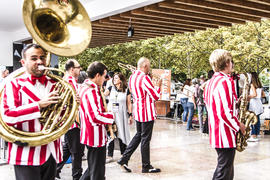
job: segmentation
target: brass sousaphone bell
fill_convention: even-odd
[[[32,36],[34,40],[46,50],[60,56],[73,56],[79,54],[87,48],[90,43],[92,30],[91,26],[91,22],[86,11],[78,0],[25,0],[23,6],[23,16],[24,22],[29,32]],[[57,104],[53,104],[48,107],[41,110],[42,118],[39,120],[44,127],[40,132],[28,132],[17,130],[16,128],[9,126],[3,121],[2,116],[3,112],[0,113],[0,136],[7,141],[21,145],[36,146],[47,144],[59,138],[68,131],[68,130],[73,123],[78,112],[78,104],[76,101],[76,93],[71,85],[60,77],[52,74],[50,71],[59,71],[58,69],[42,67],[47,70],[46,75],[57,81],[56,88],[59,92],[62,100]],[[7,82],[19,76],[25,72],[24,67],[22,67],[9,75],[6,81]],[[4,84],[0,84],[0,101],[2,104],[2,96],[4,88]]]
[[[91,38],[92,31],[91,22],[89,17],[86,11],[78,0],[67,0],[63,1],[59,0],[25,0],[23,6],[23,17],[25,25],[29,32],[32,36],[35,41],[49,52],[53,53],[60,56],[74,56],[79,54],[87,48],[90,42]]]

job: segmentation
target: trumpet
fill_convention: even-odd
[[[128,64],[124,64],[120,62],[119,61],[118,66],[122,68],[130,71],[133,72],[137,69],[136,67]],[[164,79],[164,74],[160,75],[159,74],[155,74],[151,73],[151,70],[150,73],[148,75],[151,77],[152,81],[158,81],[160,79],[164,80],[165,78]],[[167,87],[167,84],[163,83],[161,84],[166,87]]]
[[[134,66],[128,64],[124,64],[119,62],[118,65],[120,67],[124,69],[129,70],[132,72],[134,72],[137,68]]]
[[[120,62],[119,61],[118,66],[122,68],[130,71],[133,72],[137,69],[136,67],[128,64],[124,64]],[[148,75],[152,78],[157,79],[161,79],[159,78],[163,79],[162,74],[161,76],[157,74],[149,73]]]

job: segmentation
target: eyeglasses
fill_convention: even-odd
[[[78,66],[76,67],[73,68],[77,68],[81,69],[81,66]]]

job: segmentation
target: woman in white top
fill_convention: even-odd
[[[188,99],[188,88],[191,84],[191,79],[186,79],[186,81],[185,81],[183,89],[181,90],[180,97],[180,102],[182,106],[184,111],[183,110],[182,118],[183,122],[187,122],[188,109],[187,105]]]
[[[183,90],[183,94],[185,95],[185,98],[180,99],[181,101],[181,103],[184,109],[183,116],[183,121],[186,122],[187,120],[187,130],[194,130],[192,126],[192,120],[194,113],[194,109],[196,108],[195,97],[194,98],[195,87],[191,85],[191,79],[187,79],[185,82]]]
[[[265,97],[264,91],[263,91],[261,83],[256,72],[252,72],[251,75],[252,75],[251,80],[251,84],[250,95],[247,97],[250,99],[249,106],[249,111],[252,111],[257,115],[258,121],[255,125],[252,125],[251,138],[247,141],[254,142],[258,141],[257,136],[259,135],[260,131],[260,114],[264,113],[263,112],[263,106],[261,101],[261,97]]]
[[[117,137],[119,141],[120,150],[121,154],[123,154],[126,148],[126,147],[130,141],[130,133],[129,126],[132,122],[132,115],[131,94],[127,86],[126,80],[123,74],[119,73],[116,73],[113,77],[112,82],[112,86],[111,86],[104,92],[105,96],[109,96],[108,112],[109,111],[110,111],[114,112],[116,127],[117,125]],[[107,162],[111,162],[113,159],[114,144],[114,140],[113,140],[109,142],[108,147],[108,158]]]
[[[195,92],[195,88],[196,90],[195,86],[197,83],[197,79],[193,79],[192,81],[192,85],[183,87],[189,90],[186,92],[188,96],[187,106],[188,110],[188,114],[187,129],[188,131],[193,130],[195,129],[192,126],[192,121],[194,113],[195,108],[196,110]]]

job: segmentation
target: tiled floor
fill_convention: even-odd
[[[158,179],[163,180],[177,180],[181,179],[186,180],[210,180],[216,165],[216,160],[217,156],[214,149],[210,148],[207,136],[200,134],[198,130],[190,132],[186,131],[185,125],[175,123],[174,121],[166,120],[157,120],[154,129],[151,145],[151,161],[153,166],[161,168],[162,172],[157,174],[141,174],[141,164],[140,149],[138,148],[129,162],[129,165],[133,172],[131,173],[126,173],[122,172],[116,162],[106,164],[106,180],[154,180]],[[249,144],[248,148],[243,152],[237,152],[235,162],[235,180],[247,180],[251,179],[258,180],[264,180],[269,179],[270,165],[270,136],[266,135],[262,135],[259,142]],[[14,174],[12,166],[6,165],[4,166],[0,166],[0,179],[7,180],[14,180]],[[61,174],[62,180],[72,180],[71,173],[71,165],[67,164],[64,168]],[[119,151],[115,151],[115,160],[119,159],[120,155]],[[83,161],[83,167],[86,168],[86,161]],[[131,127],[132,135],[134,134],[134,127]]]

